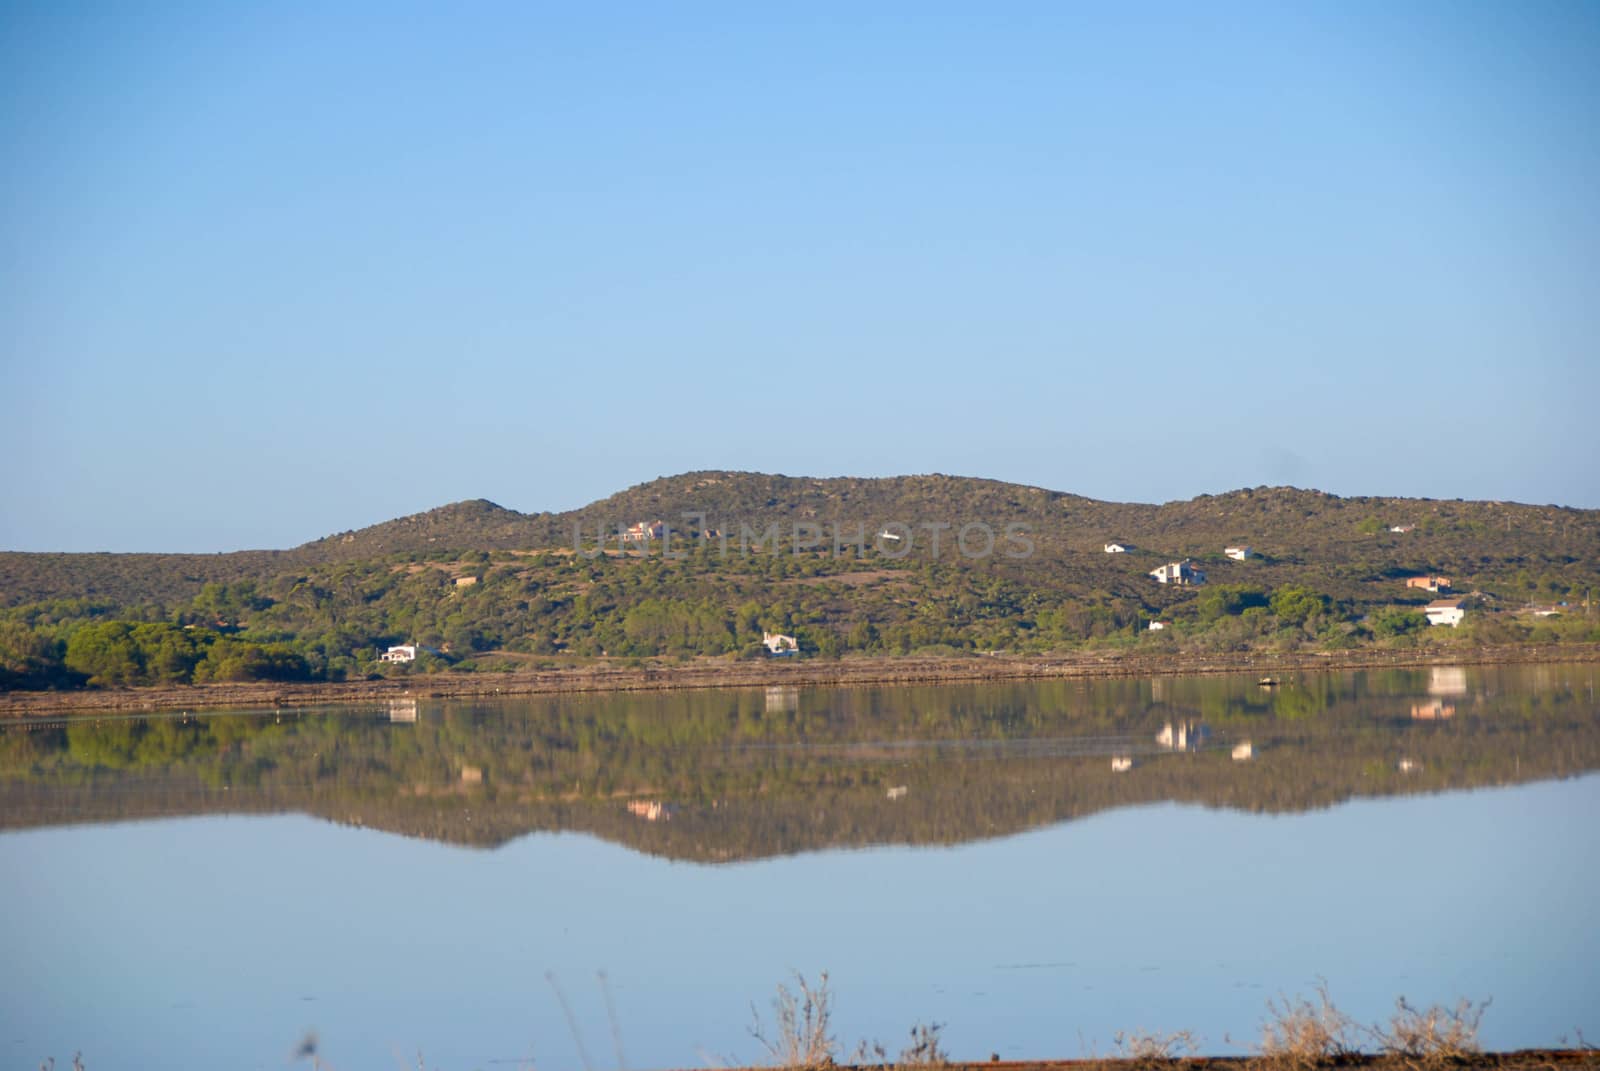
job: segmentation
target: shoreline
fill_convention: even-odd
[[[1256,1055],[1192,1056],[1096,1056],[1040,1060],[1018,1059],[979,1061],[943,1061],[936,1063],[883,1062],[826,1064],[837,1071],[913,1071],[918,1068],[936,1068],[940,1071],[1155,1071],[1160,1068],[1175,1071],[1315,1071],[1319,1068],[1357,1068],[1390,1071],[1497,1069],[1504,1071],[1551,1071],[1555,1067],[1600,1068],[1600,1049],[1563,1047],[1453,1053],[1446,1055],[1426,1054],[1415,1056],[1390,1053],[1349,1053],[1336,1056],[1290,1054],[1278,1057]],[[752,1066],[728,1071],[776,1071],[770,1067]]]
[[[827,1064],[838,1071],[911,1071],[918,1068],[936,1068],[940,1071],[1155,1071],[1160,1068],[1175,1071],[1314,1071],[1319,1068],[1357,1068],[1390,1071],[1497,1069],[1504,1071],[1547,1071],[1559,1067],[1587,1068],[1600,1067],[1600,1049],[1582,1047],[1522,1049],[1438,1054],[1351,1053],[1334,1056],[1289,1054],[1279,1057],[1255,1055],[1196,1056],[1109,1056],[1035,1060],[1021,1059],[970,1061],[855,1063]],[[729,1071],[775,1071],[770,1067],[752,1066]]]
[[[439,674],[339,682],[249,682],[54,691],[0,691],[0,720],[81,712],[130,713],[246,707],[283,707],[410,698],[476,698],[565,694],[649,692],[722,688],[913,685],[1310,672],[1438,666],[1600,663],[1600,644],[1490,646],[1458,650],[1418,649],[1297,653],[1245,652],[1211,655],[1163,655],[1110,652],[1046,656],[890,657],[732,662],[716,659],[637,666],[590,665],[519,673]]]

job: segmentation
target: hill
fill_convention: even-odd
[[[756,656],[765,631],[795,635],[809,654],[957,653],[999,649],[1028,652],[1097,644],[1209,649],[1325,649],[1361,644],[1586,639],[1596,633],[1588,596],[1600,578],[1600,512],[1509,503],[1337,496],[1289,487],[1247,489],[1159,505],[1105,502],[1041,488],[947,475],[822,479],[736,472],[697,472],[650,481],[570,512],[524,514],[484,500],[466,501],[282,550],[212,555],[0,554],[0,687],[285,676],[336,677],[393,670],[375,663],[379,647],[413,641],[440,652],[422,665],[463,669],[525,668],[550,658]],[[1404,577],[1442,574],[1471,599],[1467,628],[1430,631],[1416,610],[1436,594],[1405,587]],[[1203,586],[1157,584],[1150,571],[1184,558],[1207,575]],[[624,539],[627,527],[658,520],[663,538]],[[1223,548],[1249,545],[1247,560],[1232,560]],[[1555,612],[1538,618],[1522,612],[1535,602]],[[1126,554],[1103,551],[1112,539],[1129,545]]]
[[[543,545],[548,539],[548,514],[526,515],[481,498],[458,502],[361,529],[333,534],[303,545],[290,552],[296,562],[314,563],[357,560],[399,553],[424,553],[436,550],[505,549]]]

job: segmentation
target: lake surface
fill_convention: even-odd
[[[424,699],[342,708],[131,719],[87,718],[0,729],[0,1063],[22,1067],[82,1050],[88,1067],[281,1068],[309,1029],[331,1068],[444,1068],[708,1067],[765,1058],[749,1031],[753,1003],[769,1024],[776,985],[830,971],[835,1033],[846,1050],[870,1038],[897,1052],[915,1022],[939,1022],[956,1058],[1070,1057],[1111,1051],[1117,1030],[1196,1030],[1208,1052],[1237,1051],[1257,1038],[1267,998],[1326,986],[1343,1010],[1372,1022],[1401,995],[1422,1004],[1493,997],[1482,1026],[1486,1044],[1518,1048],[1600,1036],[1600,832],[1600,706],[1596,666],[1300,674],[1271,690],[1234,678],[833,690],[813,689],[461,702]]]

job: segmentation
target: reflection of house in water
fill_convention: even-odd
[[[460,777],[462,784],[481,784],[484,779],[484,773],[482,768],[478,766],[468,765],[462,768]]]
[[[1165,749],[1177,751],[1186,751],[1197,750],[1204,739],[1210,735],[1210,730],[1197,721],[1184,721],[1176,723],[1168,722],[1155,738],[1157,744]]]
[[[418,708],[416,699],[395,699],[388,702],[388,715],[390,723],[415,723],[418,719]]]
[[[1467,694],[1466,670],[1462,667],[1433,667],[1430,671],[1430,677],[1427,691],[1430,696],[1463,696]]]
[[[1434,699],[1426,702],[1411,704],[1411,717],[1415,720],[1438,720],[1447,719],[1454,716],[1457,708],[1452,704],[1447,704],[1441,699]]]
[[[766,713],[794,712],[798,709],[799,688],[792,686],[776,686],[765,688],[765,709]]]
[[[908,786],[902,785],[890,787],[887,791],[887,798],[890,800],[897,800],[905,797],[908,792]]]
[[[1243,741],[1235,746],[1232,750],[1231,754],[1234,761],[1247,761],[1253,759],[1254,752],[1252,742],[1248,741]]]
[[[1422,768],[1421,763],[1410,759],[1402,758],[1397,765],[1397,769],[1402,773],[1412,773],[1419,772]]]
[[[1133,760],[1131,756],[1114,756],[1111,763],[1111,767],[1114,772],[1126,772],[1132,769],[1133,765]]]
[[[631,814],[650,822],[670,820],[676,809],[670,804],[658,801],[634,800],[628,802],[627,809]]]

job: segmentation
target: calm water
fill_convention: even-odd
[[[1196,1029],[1209,1051],[1232,1051],[1257,1036],[1266,998],[1326,983],[1345,1011],[1375,1020],[1402,994],[1422,1003],[1493,997],[1483,1036],[1494,1047],[1554,1044],[1562,1035],[1600,1037],[1600,832],[1600,709],[1593,666],[1304,675],[1273,692],[1236,678],[873,690],[789,690],[468,703],[429,701],[295,712],[67,722],[0,730],[0,1063],[22,1067],[82,1049],[89,1067],[281,1067],[309,1028],[334,1069],[429,1067],[696,1067],[762,1058],[747,1026],[792,970],[831,973],[840,1041],[877,1038],[897,1050],[913,1022],[939,1021],[956,1057],[1061,1057],[1108,1051],[1118,1029]]]

